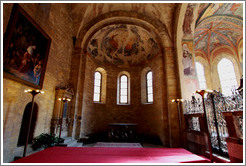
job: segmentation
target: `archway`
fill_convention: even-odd
[[[22,119],[22,121],[19,136],[17,146],[21,146],[25,145],[26,141],[27,134],[28,130],[29,123],[29,119],[31,115],[32,104],[31,102],[26,105]],[[34,137],[34,132],[36,125],[37,118],[38,112],[38,107],[37,103],[34,103],[34,107],[32,117],[30,132],[28,142],[29,144],[32,143],[33,135]]]

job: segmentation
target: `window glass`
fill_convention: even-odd
[[[120,87],[119,91],[120,89],[119,95],[120,93],[119,98],[119,103],[124,104],[128,103],[128,77],[126,75],[122,75],[120,78]]]
[[[235,71],[233,65],[233,63],[229,60],[225,58],[223,58],[218,64],[218,71],[221,87],[222,93],[226,96],[228,96],[232,94],[232,89],[234,89],[238,87],[238,86],[236,78]]]
[[[146,78],[147,80],[147,101],[148,103],[152,103],[153,101],[153,86],[152,81],[153,83],[152,75],[152,71],[149,71],[147,74]]]
[[[200,89],[203,90],[207,89],[207,86],[206,81],[204,68],[202,64],[198,62],[195,63],[196,67],[197,75]]]
[[[101,73],[97,71],[95,72],[94,85],[94,94],[93,101],[100,102],[101,92]]]

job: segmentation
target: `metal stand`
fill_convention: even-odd
[[[37,94],[41,93],[45,93],[43,91],[37,90],[25,90],[24,92],[32,94],[32,104],[30,116],[29,120],[28,129],[26,140],[26,142],[24,147],[23,156],[24,157],[26,156],[26,152],[29,139],[31,125],[32,117],[34,106],[34,98]]]
[[[183,99],[173,99],[172,102],[175,102],[177,105],[178,112],[179,118],[179,129],[181,140],[180,138],[181,142],[182,147],[184,145],[183,140],[183,131],[181,127],[182,125],[182,120],[180,108],[180,103],[183,102]]]

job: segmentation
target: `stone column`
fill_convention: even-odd
[[[176,53],[173,47],[166,47],[165,49],[164,62],[164,70],[166,78],[166,101],[163,101],[167,103],[167,110],[169,133],[169,141],[170,147],[179,147],[181,146],[180,141],[182,138],[179,133],[179,116],[177,106],[175,103],[172,103],[172,99],[175,99],[180,98],[180,93],[179,76],[178,78],[179,71],[177,63],[177,60]],[[183,115],[182,110],[181,111],[181,115]]]
[[[71,112],[71,116],[73,120],[72,126],[70,127],[68,135],[73,137],[75,139],[79,139],[80,135],[81,127],[81,122],[82,116],[81,118],[82,112],[83,95],[84,79],[85,75],[86,59],[86,55],[81,53],[83,52],[82,51],[80,47],[74,47],[73,54],[72,64],[71,69],[71,83],[75,90],[75,96],[73,100],[72,99]]]

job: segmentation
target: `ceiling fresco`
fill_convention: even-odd
[[[87,49],[88,53],[96,60],[108,64],[121,65],[125,66],[136,65],[147,61],[151,59],[160,52],[160,48],[155,39],[155,35],[142,28],[138,26],[126,24],[116,24],[114,25],[110,25],[103,28],[95,33],[90,40]]]
[[[197,24],[195,29],[194,38],[194,46],[196,51],[203,52],[203,55],[207,56],[208,59],[210,59],[211,53],[217,48],[225,46],[229,47],[237,53],[238,43],[243,37],[243,29],[242,8],[242,4],[205,4],[207,5],[201,4],[199,11],[200,16],[198,17]]]
[[[198,12],[199,16],[197,20],[197,23],[203,20],[203,19],[213,15],[213,16],[226,15],[241,18],[243,18],[243,3],[205,3],[207,4],[203,3],[205,4],[200,4],[199,10]]]
[[[100,17],[101,16],[108,13],[120,11],[123,12],[123,11],[128,12],[127,17],[135,17],[139,14],[141,15],[143,20],[147,18],[148,18],[153,21],[157,20],[164,24],[166,26],[168,34],[172,38],[174,28],[173,27],[173,21],[176,13],[175,12],[179,4],[177,3],[73,3],[71,6],[72,16],[74,24],[73,24],[75,36],[78,37],[80,31],[83,27],[83,25],[87,25],[88,24],[93,20]],[[117,17],[117,15],[112,15],[109,17]],[[131,15],[132,12],[135,15]]]

